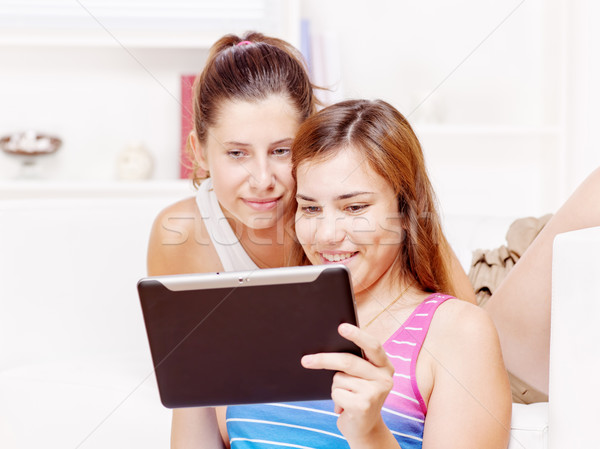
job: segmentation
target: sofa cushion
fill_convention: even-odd
[[[548,403],[544,402],[525,405],[526,404],[512,404],[511,436],[508,449],[546,449],[548,446]]]
[[[88,449],[99,448],[165,448],[169,446],[170,423],[171,412],[160,403],[151,364],[143,357],[132,356],[115,358],[105,357],[89,358],[67,361],[25,365],[0,372],[0,446],[15,449],[54,448],[69,448],[80,447]]]

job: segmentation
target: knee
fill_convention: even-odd
[[[598,167],[590,173],[586,179],[585,178],[584,184],[586,184],[595,192],[600,192],[600,167]]]
[[[600,183],[600,166],[599,166],[591,173],[590,178],[592,178],[596,183]]]
[[[598,167],[588,175],[578,190],[581,192],[577,195],[585,204],[583,206],[590,209],[585,214],[591,213],[597,218],[595,219],[600,220],[600,167]],[[593,226],[598,226],[600,223],[594,222]]]

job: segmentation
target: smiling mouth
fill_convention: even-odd
[[[325,261],[329,262],[338,263],[342,262],[342,263],[349,259],[358,253],[359,252],[349,252],[345,253],[338,253],[334,254],[328,253],[320,253],[321,256]]]
[[[242,199],[246,204],[254,209],[261,211],[269,210],[276,207],[281,197],[276,198],[260,199]]]

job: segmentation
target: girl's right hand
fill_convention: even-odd
[[[387,448],[390,442],[394,443],[393,447],[398,447],[397,443],[381,417],[381,408],[393,386],[394,369],[381,344],[371,335],[355,326],[345,323],[338,328],[340,335],[359,346],[364,352],[366,359],[347,353],[320,353],[302,357],[303,366],[310,369],[327,369],[336,371],[332,385],[332,398],[335,404],[335,412],[339,413],[338,427],[351,446]]]

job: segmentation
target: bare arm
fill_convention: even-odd
[[[182,408],[173,410],[172,418],[171,437],[171,449],[203,448],[220,449],[225,448],[218,426],[217,417],[214,408]]]
[[[485,311],[468,304],[455,302],[445,309],[441,308],[437,317],[441,320],[428,338],[423,349],[432,361],[434,382],[429,401],[424,433],[423,449],[433,449],[441,447],[452,449],[476,449],[484,447],[490,449],[506,449],[509,440],[511,412],[511,397],[507,374],[503,362],[498,337],[492,322]]]
[[[193,198],[175,204],[162,211],[157,217],[153,225],[148,248],[147,265],[149,275],[179,274],[200,272],[217,271],[222,269],[221,265],[214,249],[206,238],[206,232],[194,202]],[[171,449],[177,449],[200,448],[221,449],[225,447],[219,428],[215,408],[182,408],[173,410],[171,433]]]

